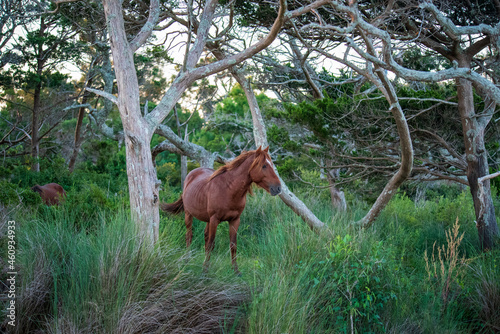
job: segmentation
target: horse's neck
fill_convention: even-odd
[[[233,197],[244,197],[250,190],[251,185],[252,181],[249,174],[249,170],[252,163],[251,159],[248,159],[236,168],[228,171],[220,176],[224,176],[225,180],[228,185],[228,190]]]

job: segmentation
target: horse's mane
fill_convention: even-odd
[[[219,168],[210,176],[209,181],[220,175],[226,173],[224,172],[230,171],[242,165],[251,155],[256,154],[255,158],[249,170],[250,171],[258,165],[263,164],[264,160],[270,159],[269,155],[263,150],[258,151],[257,149],[252,151],[245,151],[227,164]]]

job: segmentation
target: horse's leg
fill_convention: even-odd
[[[207,223],[208,232],[208,236],[206,238],[205,248],[206,254],[206,258],[204,264],[204,270],[206,271],[208,268],[210,258],[210,254],[214,247],[214,241],[216,233],[217,227],[220,221],[216,218],[215,217],[211,217],[209,223]]]
[[[230,242],[231,260],[234,271],[237,275],[241,275],[241,273],[239,272],[236,260],[237,246],[237,231],[239,227],[240,222],[240,218],[239,217],[229,222],[229,230]]]
[[[205,247],[207,246],[209,231],[209,224],[211,223],[207,222],[204,232]]]
[[[193,216],[189,213],[186,210],[185,212],[185,217],[186,233],[186,247],[189,248],[191,244],[192,240],[193,233],[192,230]]]

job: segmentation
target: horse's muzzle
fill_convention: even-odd
[[[279,183],[278,185],[270,186],[270,194],[273,196],[279,195],[281,192],[281,186]]]

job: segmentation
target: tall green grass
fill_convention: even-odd
[[[248,297],[248,292],[233,276],[218,273],[208,276],[202,274],[201,266],[194,263],[184,249],[170,247],[162,242],[154,247],[142,245],[136,237],[137,233],[126,212],[122,210],[112,215],[104,214],[98,215],[91,231],[75,226],[70,206],[46,208],[30,217],[16,217],[18,248],[17,263],[19,267],[19,296],[17,300],[17,323],[15,329],[4,323],[2,329],[17,333],[30,333],[37,331],[52,333],[140,333],[148,332],[167,333],[173,332],[194,333],[208,333],[221,332],[226,328],[231,328],[236,321],[239,307]]]
[[[490,263],[498,256],[498,251],[484,254],[478,252],[477,234],[473,221],[473,212],[469,195],[464,193],[454,198],[440,198],[415,203],[405,195],[396,196],[372,228],[367,230],[355,230],[348,224],[363,215],[363,205],[356,206],[343,213],[333,211],[317,193],[299,194],[313,211],[329,226],[319,235],[314,233],[278,199],[259,191],[250,200],[244,213],[238,237],[238,259],[243,278],[250,286],[252,301],[245,307],[248,333],[318,333],[413,332],[417,333],[436,332],[473,332],[487,329],[479,307],[474,309],[464,308],[464,301],[478,300],[477,286],[485,279],[474,274],[474,266],[489,267],[488,274],[500,279],[500,270]],[[458,274],[450,284],[448,298],[443,302],[440,282],[428,278],[424,256],[426,251],[431,252],[434,242],[442,247],[447,245],[446,232],[451,229],[457,217],[464,237],[458,248],[460,259],[456,269]],[[228,233],[225,225],[221,224],[216,237],[215,256],[224,260],[229,271]],[[198,239],[193,246],[200,251],[203,247],[203,223],[199,223],[195,235]],[[494,291],[490,276],[487,294]],[[182,217],[172,222],[182,226]],[[179,237],[179,246],[185,241]]]
[[[15,219],[19,226],[18,264],[22,279],[17,333],[29,333],[35,330],[51,333],[318,333],[426,333],[447,332],[470,333],[494,333],[499,327],[500,283],[500,263],[498,249],[484,254],[479,252],[471,202],[466,193],[451,197],[440,197],[415,202],[404,195],[398,195],[388,205],[372,228],[365,230],[354,229],[349,223],[362,217],[367,207],[362,203],[352,203],[346,212],[334,212],[321,192],[297,193],[328,227],[318,235],[278,199],[258,190],[249,199],[238,231],[238,263],[243,277],[234,276],[230,263],[228,223],[221,223],[218,228],[209,273],[203,272],[205,223],[195,221],[193,242],[189,250],[185,249],[185,230],[183,218],[162,216],[159,243],[153,248],[139,244],[126,207],[106,202],[113,210],[94,210],[90,216],[79,214],[89,209],[70,200],[60,208],[42,206],[38,209],[19,213]],[[447,236],[458,216],[458,231],[465,236],[456,245],[455,258],[439,257],[437,249],[451,246]],[[453,264],[451,274],[443,277],[439,271],[443,266],[446,275]],[[433,267],[440,269],[436,273],[427,269]]]

